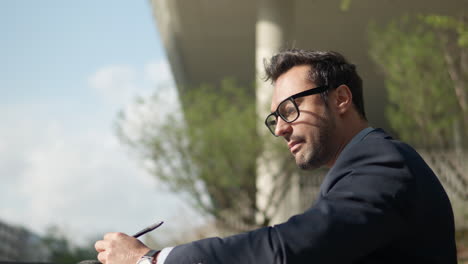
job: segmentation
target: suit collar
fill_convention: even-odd
[[[336,177],[342,173],[341,171],[343,168],[339,164],[343,162],[343,159],[347,159],[347,155],[349,158],[349,154],[348,152],[352,151],[352,147],[357,144],[364,140],[369,136],[373,136],[374,135],[378,137],[391,138],[383,129],[377,128],[367,127],[354,136],[341,152],[338,157],[333,167],[329,170],[324,179],[320,187],[319,197],[324,196],[328,189],[333,183],[333,182],[337,180]],[[340,171],[340,173],[337,172]]]
[[[366,136],[370,133],[377,129],[375,129],[371,127],[368,127],[362,130],[353,137],[347,145],[343,148],[342,152],[343,152],[347,149],[359,142]]]

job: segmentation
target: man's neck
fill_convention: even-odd
[[[339,140],[337,140],[338,144],[336,147],[336,152],[335,150],[334,154],[330,160],[326,165],[327,168],[331,168],[335,163],[339,156],[343,150],[349,143],[359,132],[368,127],[369,127],[368,121],[363,119],[359,118],[359,122],[354,122],[354,125],[344,126],[340,128],[336,128],[342,131],[346,132],[342,134]]]

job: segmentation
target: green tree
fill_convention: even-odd
[[[220,223],[232,230],[237,231],[257,226],[256,216],[266,214],[257,207],[256,197],[257,193],[256,183],[257,158],[262,149],[263,141],[257,132],[258,122],[255,107],[255,98],[247,93],[247,89],[240,87],[230,80],[226,80],[215,86],[206,85],[192,89],[186,89],[184,94],[180,96],[183,110],[170,110],[171,114],[164,120],[147,121],[142,127],[138,128],[139,136],[135,138],[123,129],[129,122],[128,113],[122,112],[118,121],[118,133],[121,139],[140,155],[143,160],[150,161],[151,173],[166,184],[171,190],[183,194],[192,205],[201,212],[212,216]],[[164,107],[162,99],[155,96],[139,100],[139,104],[155,104]],[[270,201],[273,205],[282,198],[281,194],[288,186],[284,185],[274,192],[275,197]],[[283,159],[278,160],[279,168],[286,167],[290,159]],[[263,224],[268,224],[270,219],[266,218]]]
[[[66,237],[64,233],[60,229],[56,227],[50,227],[42,238],[43,243],[50,252],[50,263],[71,264],[75,264],[83,260],[96,259],[97,254],[91,242],[89,247],[82,247],[73,245]]]
[[[374,24],[370,28],[370,54],[375,63],[379,65],[385,76],[385,83],[390,103],[386,110],[386,115],[391,125],[399,134],[401,138],[420,147],[431,148],[449,148],[466,146],[466,142],[462,142],[468,128],[467,117],[467,72],[468,60],[466,42],[466,25],[462,21],[451,18],[432,15],[422,15],[417,18],[405,17],[392,22],[382,28]]]
[[[421,20],[434,29],[442,44],[442,49],[448,72],[453,83],[453,87],[457,98],[457,102],[465,117],[468,116],[468,21],[467,17],[462,17],[458,19],[449,16],[433,15],[425,15],[420,17]]]

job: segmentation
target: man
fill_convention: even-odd
[[[339,53],[296,50],[288,50],[275,55],[266,69],[268,78],[273,81],[274,91],[271,106],[271,113],[264,122],[273,134],[284,138],[298,166],[304,169],[311,169],[325,166],[330,168],[321,186],[319,196],[313,206],[303,213],[292,217],[284,223],[225,238],[210,238],[166,249],[160,252],[152,251],[136,239],[120,233],[110,233],[95,244],[100,262],[111,264],[126,263],[130,264],[141,263],[147,258],[154,263],[175,264],[209,263],[246,264],[266,263],[271,264],[324,263],[430,263],[450,264],[457,262],[454,238],[454,221],[450,202],[438,179],[418,154],[409,146],[393,139],[382,130],[369,127],[364,110],[362,82],[353,65],[348,63]]]

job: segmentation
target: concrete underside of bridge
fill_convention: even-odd
[[[187,1],[183,0],[150,0],[152,5],[157,24],[179,91],[183,92],[183,87],[195,87],[202,83],[216,83],[227,77],[233,77],[242,84],[253,88],[256,79],[262,75],[256,68],[263,58],[258,57],[260,50],[271,45],[270,54],[279,49],[293,47],[320,50],[334,50],[343,53],[350,61],[358,66],[358,70],[364,81],[364,88],[367,116],[373,126],[390,129],[384,117],[384,109],[387,101],[382,74],[368,56],[369,44],[367,33],[369,23],[385,24],[391,20],[406,14],[424,14],[459,15],[468,10],[468,0],[411,0],[352,0],[347,11],[342,11],[340,7],[342,0],[206,0]],[[268,24],[278,27],[268,32]],[[265,60],[271,55],[266,51]],[[279,38],[273,34],[277,33],[282,34]],[[263,28],[260,23],[267,24]]]

